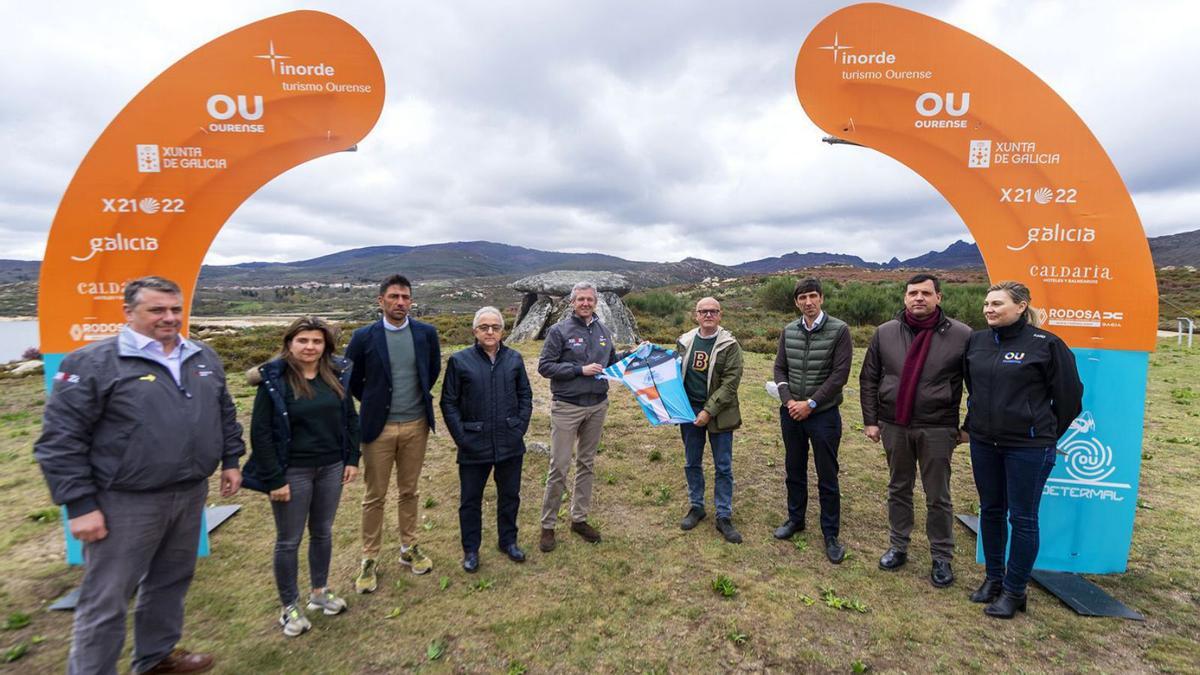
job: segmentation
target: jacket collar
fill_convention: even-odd
[[[1028,324],[1025,316],[1020,316],[1017,321],[1006,326],[992,328],[993,336],[997,341],[1010,339],[1020,334]]]
[[[486,351],[482,348],[480,344],[476,341],[473,346],[474,350],[480,358],[487,362],[492,362]],[[508,348],[501,340],[497,350],[495,363],[498,363]]]

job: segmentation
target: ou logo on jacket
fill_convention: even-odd
[[[1021,363],[1025,357],[1025,352],[1013,352],[1011,351],[1004,354],[1004,363]]]

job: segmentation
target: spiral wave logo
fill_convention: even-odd
[[[1086,482],[1097,482],[1105,480],[1116,471],[1116,467],[1112,465],[1113,455],[1111,447],[1105,445],[1094,437],[1072,439],[1059,447],[1066,453],[1065,464],[1065,470],[1075,479]]]

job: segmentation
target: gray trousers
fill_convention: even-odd
[[[290,492],[290,500],[286,502],[271,502],[277,533],[274,551],[274,573],[281,604],[285,606],[300,600],[298,585],[298,550],[307,523],[309,532],[308,563],[312,588],[324,588],[327,584],[332,551],[332,527],[340,501],[342,490],[343,462],[319,467],[288,467],[285,476]]]
[[[572,456],[575,455],[575,469],[574,486],[571,496],[570,518],[572,522],[585,522],[589,511],[594,478],[593,467],[608,407],[608,399],[591,406],[579,406],[556,400],[551,402],[551,450],[548,474],[541,515],[541,524],[544,529],[553,529],[556,524]]]
[[[85,572],[75,613],[68,671],[71,675],[115,673],[126,632],[126,617],[129,601],[136,591],[132,669],[136,674],[148,670],[171,653],[182,634],[185,597],[195,570],[202,514],[208,492],[208,481],[199,481],[196,485],[182,489],[150,493],[102,491],[96,495],[108,532],[104,539],[84,545]]]
[[[888,490],[888,512],[890,528],[890,546],[906,553],[914,525],[913,492],[918,466],[927,507],[926,531],[933,560],[952,561],[954,545],[953,514],[950,486],[952,452],[957,443],[958,431],[952,427],[910,428],[881,422],[881,433],[890,471]]]

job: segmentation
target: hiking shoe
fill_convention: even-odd
[[[707,516],[704,508],[700,507],[692,506],[680,523],[681,530],[687,531],[692,529],[702,520]]]
[[[341,613],[347,609],[347,604],[345,600],[335,595],[331,589],[327,588],[321,593],[311,593],[307,605],[307,610],[312,611],[321,610],[325,615],[330,616],[336,615]]]
[[[418,545],[415,544],[407,549],[402,549],[399,559],[400,563],[410,567],[413,574],[422,575],[430,572],[433,567],[432,561],[420,551]]]
[[[553,528],[542,528],[539,544],[539,550],[546,553],[554,550],[556,546],[555,531]]]
[[[740,534],[733,525],[730,518],[718,517],[715,522],[715,527],[722,535],[727,542],[735,544],[740,544],[743,540]]]
[[[601,535],[597,530],[585,521],[580,521],[571,523],[571,530],[580,536],[589,543],[599,543],[601,540]]]
[[[355,589],[357,593],[361,594],[374,592],[377,587],[377,568],[375,559],[366,558],[362,560],[362,564],[360,573],[355,581]]]
[[[279,620],[280,625],[282,626],[284,635],[290,637],[296,637],[311,629],[311,624],[297,604],[293,603],[284,608]]]

